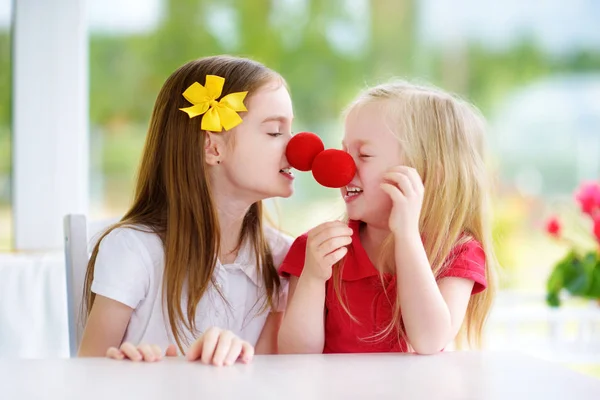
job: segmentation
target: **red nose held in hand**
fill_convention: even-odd
[[[286,158],[292,167],[301,171],[308,171],[312,170],[313,176],[318,183],[326,187],[333,188],[338,188],[348,185],[356,173],[356,166],[351,156],[347,153],[341,150],[331,149],[324,150],[324,145],[321,139],[316,134],[309,132],[303,132],[294,135],[288,144],[286,150]]]

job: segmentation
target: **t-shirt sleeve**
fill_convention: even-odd
[[[289,277],[290,275],[298,277],[300,276],[304,267],[307,239],[307,234],[304,234],[296,239],[291,246],[279,269],[279,274],[283,277]]]
[[[293,240],[293,238],[273,229],[268,229],[267,233],[273,258],[274,266],[278,269],[289,250]],[[281,312],[285,311],[287,305],[288,289],[289,283],[287,278],[282,277],[279,293],[274,297],[272,311],[277,312]]]
[[[443,271],[438,278],[438,280],[448,277],[457,277],[467,279],[474,281],[474,286],[471,294],[476,294],[486,289],[487,285],[486,272],[485,274],[486,259],[484,251],[480,243],[475,240],[471,240],[466,243],[458,246],[453,250],[451,256],[453,260],[452,264]]]
[[[117,301],[135,309],[138,305],[147,295],[150,284],[150,278],[149,269],[146,265],[147,260],[144,256],[146,251],[141,242],[136,238],[132,232],[127,232],[132,228],[117,228],[108,234],[100,243],[94,269],[94,276],[91,291],[97,294]]]

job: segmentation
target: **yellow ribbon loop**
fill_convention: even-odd
[[[204,87],[196,81],[184,91],[183,95],[186,100],[193,104],[191,107],[183,108],[179,110],[186,112],[190,119],[203,114],[201,125],[201,129],[214,132],[221,132],[222,129],[229,130],[240,124],[242,119],[237,112],[248,111],[243,103],[248,91],[232,93],[223,97],[220,101],[217,101],[221,95],[225,79],[221,77],[213,75],[207,75]]]

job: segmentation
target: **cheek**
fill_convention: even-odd
[[[362,165],[357,163],[357,173],[360,180],[364,189],[369,189],[378,188],[382,180],[383,175],[384,171],[375,164],[373,163],[369,164],[363,162]]]
[[[279,138],[275,138],[264,135],[249,143],[247,147],[247,153],[250,153],[250,156],[259,163],[264,164],[272,163],[274,162],[279,163],[285,154],[287,141],[280,137]]]
[[[363,188],[367,193],[369,198],[371,198],[373,202],[376,202],[380,204],[387,201],[390,197],[381,189],[381,183],[384,183],[383,176],[385,173],[386,169],[378,168],[373,164],[372,168],[365,168],[360,171],[359,175]]]
[[[261,165],[260,158],[255,153],[255,151],[250,143],[244,144],[238,142],[234,151],[226,160],[226,165],[224,165],[228,171],[228,175],[234,179],[238,183],[249,180],[258,168],[257,164]]]
[[[251,148],[247,148],[244,154],[240,154],[238,159],[234,161],[236,172],[236,176],[242,177],[246,180],[251,181],[261,180],[268,176],[270,180],[273,174],[278,172],[280,161],[279,153],[267,144],[260,146]]]

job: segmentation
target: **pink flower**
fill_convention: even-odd
[[[592,181],[582,183],[575,195],[575,198],[580,205],[582,211],[587,214],[593,217],[596,211],[600,210],[600,183]]]
[[[594,235],[599,243],[600,243],[600,214],[596,214],[594,217],[593,231]]]
[[[547,220],[546,225],[546,229],[547,233],[554,237],[558,237],[560,236],[561,226],[560,222],[557,217],[552,217]]]

